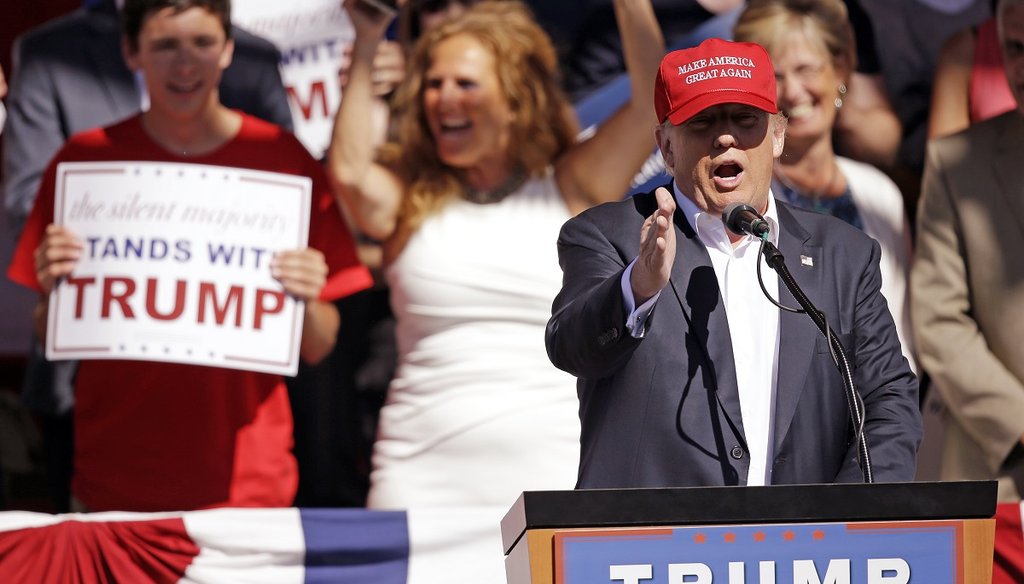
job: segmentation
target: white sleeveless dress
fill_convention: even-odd
[[[555,368],[545,355],[544,332],[553,299],[562,284],[556,249],[557,234],[569,214],[551,173],[531,180],[499,203],[480,205],[457,199],[424,222],[386,272],[397,322],[398,368],[381,413],[374,451],[368,507],[392,509],[435,506],[510,506],[523,490],[572,489],[576,483],[579,454],[579,422],[575,378]]]

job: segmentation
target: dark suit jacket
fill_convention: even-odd
[[[134,74],[127,68],[122,58],[120,20],[113,0],[104,0],[97,5],[85,7],[46,23],[26,33],[14,42],[9,101],[9,119],[4,131],[4,200],[10,225],[17,232],[31,209],[41,175],[51,158],[70,136],[85,130],[103,126],[138,113],[140,100]],[[286,94],[278,68],[280,54],[270,42],[235,27],[232,32],[236,47],[232,64],[223,74],[220,89],[220,100],[228,107],[241,110],[291,130],[293,125]]]
[[[627,330],[620,281],[624,269],[637,254],[641,223],[656,207],[652,192],[588,210],[565,224],[558,240],[560,262],[564,273],[563,288],[555,301],[546,334],[548,354],[555,365],[577,376],[582,428],[579,488],[746,485],[749,457],[745,442],[729,327],[709,254],[681,212],[676,213],[677,254],[671,277],[651,315],[645,339],[634,339]],[[865,404],[865,426],[876,482],[909,481],[914,477],[921,426],[916,379],[901,353],[893,321],[880,292],[879,247],[875,241],[839,220],[779,203],[779,246],[796,281],[837,332],[853,366],[856,386]],[[841,379],[831,359],[827,342],[806,315],[782,311],[774,435],[773,484],[858,482],[862,480]],[[800,306],[780,281],[780,301],[791,308]],[[765,278],[774,276],[764,266]]]

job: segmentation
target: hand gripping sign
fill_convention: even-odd
[[[281,285],[270,276],[269,262],[276,251],[303,248],[307,245],[312,181],[307,177],[207,165],[128,162],[63,163],[58,166],[54,221],[69,228],[83,240],[83,254],[71,275],[61,281],[50,298],[46,352],[49,359],[133,359],[185,363],[295,375],[302,328],[302,303],[284,293]]]

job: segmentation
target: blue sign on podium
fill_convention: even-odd
[[[923,582],[930,584],[963,584],[963,521],[939,521],[914,522],[742,525],[572,531],[554,534],[555,584],[595,584],[603,582],[618,584],[903,584]]]

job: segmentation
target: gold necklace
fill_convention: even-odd
[[[487,190],[479,190],[474,188],[467,184],[463,183],[463,196],[466,200],[476,204],[490,204],[499,202],[516,190],[524,183],[527,177],[526,172],[521,168],[516,168],[504,182],[493,189]]]

